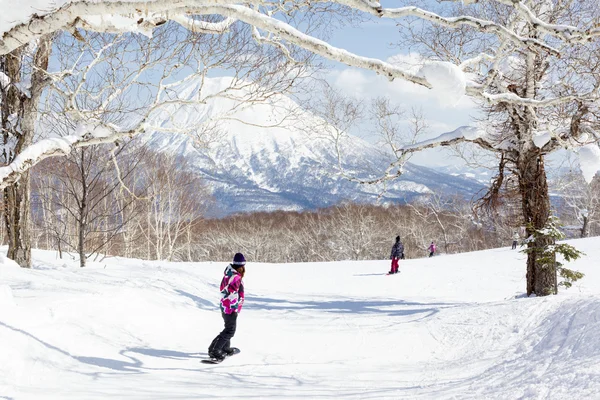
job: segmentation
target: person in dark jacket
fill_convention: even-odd
[[[404,247],[398,235],[394,244],[392,248],[390,257],[391,261],[391,269],[389,273],[392,274],[398,273],[398,267],[399,269],[398,260],[404,257]]]
[[[230,347],[230,340],[235,334],[237,322],[237,317],[242,308],[244,301],[244,288],[242,279],[245,273],[245,268],[246,260],[242,253],[236,253],[232,263],[226,267],[220,286],[222,297],[220,304],[221,313],[224,321],[224,329],[211,343],[208,350],[209,357],[219,360],[223,359],[228,355],[233,354],[238,349]]]

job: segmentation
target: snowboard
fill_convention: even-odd
[[[233,347],[232,346],[233,353],[229,355],[228,355],[222,360],[211,358],[201,360],[202,363],[209,364],[218,364],[225,360],[226,359],[232,356],[240,353],[240,349]]]
[[[393,274],[389,272],[385,274],[386,276],[389,275],[396,275],[401,272],[399,270],[397,273]]]

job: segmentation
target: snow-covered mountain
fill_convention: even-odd
[[[225,215],[238,212],[284,210],[303,210],[324,207],[346,201],[374,203],[383,191],[380,202],[406,202],[428,193],[455,194],[470,198],[482,188],[482,184],[474,179],[449,174],[408,163],[401,178],[384,186],[366,185],[348,180],[339,173],[338,160],[334,142],[326,132],[318,131],[316,127],[323,129],[323,124],[315,116],[303,111],[289,98],[277,95],[267,104],[256,104],[242,108],[231,98],[210,97],[228,87],[231,81],[228,77],[190,82],[177,91],[179,97],[187,100],[209,98],[203,105],[182,105],[168,109],[155,118],[154,124],[168,129],[194,126],[191,136],[159,132],[150,133],[145,139],[151,148],[172,153],[184,159],[191,168],[201,174],[210,187],[219,209],[211,211],[215,215]],[[343,158],[339,161],[346,173],[364,178],[372,177],[384,170],[391,160],[378,147],[356,137],[348,137],[339,144]],[[216,126],[221,138],[207,147],[195,146],[194,132],[204,131],[209,121],[218,121]],[[295,114],[293,118],[288,117],[290,110]],[[233,94],[240,97],[240,90]]]
[[[481,183],[482,185],[487,186],[492,180],[497,173],[497,168],[491,169],[481,168],[483,167],[476,168],[470,167],[464,164],[452,165],[443,166],[438,169],[441,173],[445,173],[457,177],[462,177],[471,180],[475,180]]]

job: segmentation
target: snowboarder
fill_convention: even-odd
[[[246,260],[242,253],[236,253],[232,263],[225,268],[224,276],[221,282],[220,287],[222,298],[220,302],[220,307],[224,323],[224,329],[212,342],[209,347],[208,352],[209,357],[218,361],[222,361],[226,356],[239,352],[238,349],[230,347],[230,340],[235,335],[237,317],[242,308],[244,301],[244,288],[242,278],[244,277]]]
[[[400,236],[397,236],[394,244],[392,248],[390,257],[391,261],[391,269],[389,274],[393,274],[398,273],[398,267],[399,269],[398,260],[404,257],[404,246],[400,240]]]
[[[518,244],[519,236],[518,232],[515,232],[513,236],[512,249],[515,250]]]
[[[436,250],[436,246],[434,242],[432,241],[428,248],[429,253],[429,257],[435,256],[434,255]]]

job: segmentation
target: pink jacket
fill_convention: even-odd
[[[224,276],[221,282],[220,288],[222,296],[220,303],[221,311],[226,314],[239,313],[242,308],[244,300],[244,288],[241,275],[229,264],[224,271]]]

